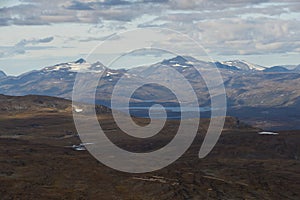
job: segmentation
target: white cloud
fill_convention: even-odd
[[[103,0],[68,0],[64,1],[58,0],[22,0],[17,4],[13,4],[0,8],[0,43],[5,46],[0,49],[0,57],[16,55],[25,53],[32,49],[47,48],[26,40],[27,44],[18,46],[15,41],[19,41],[23,38],[43,38],[47,33],[56,37],[55,41],[51,44],[56,47],[55,51],[40,49],[39,56],[46,54],[53,57],[57,56],[56,54],[69,56],[88,53],[99,41],[116,32],[141,27],[160,27],[173,29],[187,34],[204,46],[209,53],[229,57],[242,55],[299,53],[300,29],[300,4],[299,0],[229,0],[225,1],[221,0]],[[169,41],[162,41],[167,45],[182,49],[183,53],[192,47],[188,44],[184,44],[172,36],[169,36]],[[68,46],[68,51],[63,48]]]
[[[54,37],[46,37],[48,38],[35,39],[37,38],[31,39],[24,39],[19,42],[13,46],[9,47],[0,47],[1,50],[2,48],[2,52],[0,49],[0,57],[8,57],[20,54],[25,54],[26,52],[26,50],[38,50],[46,48],[52,48],[50,47],[28,47],[28,45],[36,45],[46,43],[51,43],[49,42],[53,41]]]

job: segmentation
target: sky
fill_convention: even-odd
[[[241,59],[265,66],[284,65],[300,65],[300,0],[294,0],[189,0],[53,0],[0,0],[0,69],[11,76],[63,62],[74,61],[82,57],[86,58],[92,53],[97,57],[99,61],[107,65],[110,61],[121,53],[117,48],[107,48],[98,52],[96,47],[109,38],[113,38],[114,43],[118,44],[118,40],[124,39],[120,33],[137,29],[158,28],[172,30],[185,34],[201,45],[209,57],[213,60],[223,61],[228,60]],[[162,31],[165,36],[148,42],[155,44],[159,43],[168,47],[180,49],[183,55],[187,52],[192,56],[202,59],[202,55],[193,46],[182,41],[176,34],[172,34]],[[171,54],[160,54],[146,51],[137,55],[128,56],[128,59],[142,60],[146,63],[157,61]],[[148,38],[147,34],[136,35],[133,39]]]

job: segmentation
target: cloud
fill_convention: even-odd
[[[110,6],[128,5],[132,3],[130,1],[116,0],[103,0],[105,1],[101,1],[97,4],[101,5]]]
[[[105,36],[98,36],[98,37],[96,36],[92,37],[94,36],[84,37],[70,37],[65,41],[69,42],[71,41],[86,42],[94,42],[94,41],[98,42],[108,40],[106,39],[113,40],[118,40],[120,37],[115,33],[110,34]]]
[[[130,21],[139,17],[140,17],[149,11],[154,14],[164,9],[160,6],[169,2],[165,0],[146,0],[136,1],[114,0],[88,1],[90,0],[73,1],[69,0],[65,1],[55,0],[51,1],[41,0],[23,0],[21,4],[8,7],[4,7],[0,8],[0,26],[15,25],[47,25],[55,23],[65,23],[69,22],[76,23],[87,23],[96,24],[104,20],[126,21]]]
[[[48,43],[52,41],[53,41],[54,37],[46,37],[48,38],[36,39],[32,39],[28,40],[24,39],[20,41],[20,42],[15,45],[17,46],[24,46],[28,44],[32,44],[35,45],[41,43]]]
[[[213,52],[223,55],[233,54],[238,55],[261,54],[281,53],[292,52],[297,52],[300,46],[299,35],[295,34],[300,31],[300,28],[297,24],[297,22],[282,20],[265,18],[261,18],[260,20],[231,19],[223,20],[217,20],[206,22],[200,22],[196,24],[198,29],[202,29],[202,37],[201,42]]]
[[[75,10],[93,10],[93,8],[88,5],[88,4],[76,1],[73,1],[71,5],[66,7],[66,9]]]
[[[0,47],[0,58],[13,56],[16,55],[21,54],[25,54],[27,50],[36,50],[52,48],[53,47],[49,47],[41,46],[43,47],[35,46],[34,45],[49,43],[53,41],[54,39],[54,37],[48,37],[46,38],[36,39],[32,39],[26,40],[28,39],[23,39],[13,46],[7,47]],[[28,46],[28,45],[32,45],[33,46]]]
[[[219,0],[171,0],[170,3],[170,7],[173,9],[190,10],[194,10],[201,9],[210,10],[214,9],[215,10],[219,10],[224,9],[230,7],[241,7],[249,5],[262,4],[260,3],[268,2],[268,0],[225,0],[227,1]]]
[[[197,41],[210,53],[221,55],[237,55],[266,54],[279,53],[283,54],[288,53],[299,53],[300,45],[300,35],[295,33],[300,33],[299,18],[300,13],[298,9],[298,16],[294,13],[290,13],[291,8],[295,8],[299,3],[295,1],[284,1],[272,3],[265,1],[265,3],[260,3],[261,1],[250,0],[248,1],[223,1],[217,4],[218,0],[206,1],[178,1],[181,5],[173,6],[174,10],[149,22],[139,24],[139,27],[158,27],[174,29],[188,35]],[[175,42],[170,38],[169,44],[177,47],[189,50],[190,46],[180,45],[176,46]],[[208,10],[200,11],[193,8],[201,8],[199,7],[203,6]],[[214,6],[217,8],[210,11]],[[174,40],[178,43],[181,42]]]
[[[211,52],[222,55],[237,54],[257,54],[272,53],[299,52],[300,31],[299,20],[299,11],[300,5],[299,0],[212,0],[100,0],[68,0],[64,1],[56,0],[22,0],[23,4],[0,8],[0,26],[19,25],[29,26],[36,25],[44,25],[64,23],[84,23],[94,25],[99,25],[100,29],[110,30],[112,32],[129,28],[142,27],[160,27],[173,29],[187,34],[194,39],[198,41]],[[105,39],[105,34],[110,34],[106,32],[96,36],[90,35],[77,37],[73,39],[79,42],[87,42]],[[170,37],[170,46],[174,38]],[[188,48],[183,45],[178,44],[182,48]]]
[[[75,0],[77,1],[69,0],[64,1],[56,0],[49,1],[45,0],[22,0],[23,3],[15,6],[0,8],[0,26],[14,25],[46,25],[54,23],[65,23],[69,22],[76,23],[89,23],[96,24],[105,20],[112,20],[124,22],[129,22],[146,14],[169,17],[169,18],[178,16],[179,21],[184,21],[179,16],[186,18],[194,14],[193,11],[199,14],[202,19],[222,18],[230,16],[234,16],[242,11],[247,15],[247,12],[254,13],[259,13],[269,15],[279,14],[288,11],[284,10],[285,7],[296,12],[299,5],[296,0],[275,1],[265,0],[229,0],[225,1],[221,0],[136,0],[132,1],[128,0]],[[195,14],[195,20],[199,20]],[[272,6],[272,3],[278,6]]]

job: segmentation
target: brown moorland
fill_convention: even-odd
[[[69,146],[80,143],[73,121],[71,101],[51,97],[35,96],[15,97],[1,96],[0,113],[0,199],[117,199],[131,200],[138,199],[296,199],[300,199],[300,131],[280,131],[278,135],[258,135],[259,129],[242,124],[237,125],[237,120],[232,117],[228,117],[222,134],[217,144],[211,153],[205,159],[199,159],[197,155],[209,120],[201,119],[198,134],[193,144],[189,149],[179,160],[165,168],[154,172],[142,174],[130,174],[116,171],[104,165],[91,156],[87,151],[75,151]],[[101,107],[98,114],[100,123],[109,135],[114,129],[114,133],[109,136],[112,140],[125,148],[131,143],[118,136],[119,131],[107,109]],[[177,129],[178,121],[174,120],[169,120],[162,131],[161,137],[154,138],[151,144],[162,144],[170,140]],[[156,146],[139,143],[133,148],[141,148],[145,151]],[[140,123],[148,123],[148,119],[135,119]]]

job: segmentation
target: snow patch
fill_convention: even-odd
[[[183,66],[177,63],[172,65],[174,67],[180,67]]]
[[[109,76],[118,75],[120,73],[114,72],[110,72],[109,70],[106,74],[107,78]]]
[[[75,112],[79,113],[84,111],[82,110],[84,109],[77,108],[75,108]]]
[[[262,135],[278,135],[279,133],[272,132],[268,132],[262,131],[264,132],[260,132],[257,134]]]
[[[57,65],[49,67],[44,68],[45,71],[58,71],[63,70],[71,72],[91,72],[100,73],[104,70],[100,68],[98,68],[98,69],[94,67],[89,63],[85,62],[83,63],[71,62],[69,63],[64,63]]]
[[[190,65],[194,65],[195,63],[191,61],[187,61],[186,64]]]
[[[80,108],[73,106],[74,111],[78,113],[83,112],[83,110],[84,109]]]

